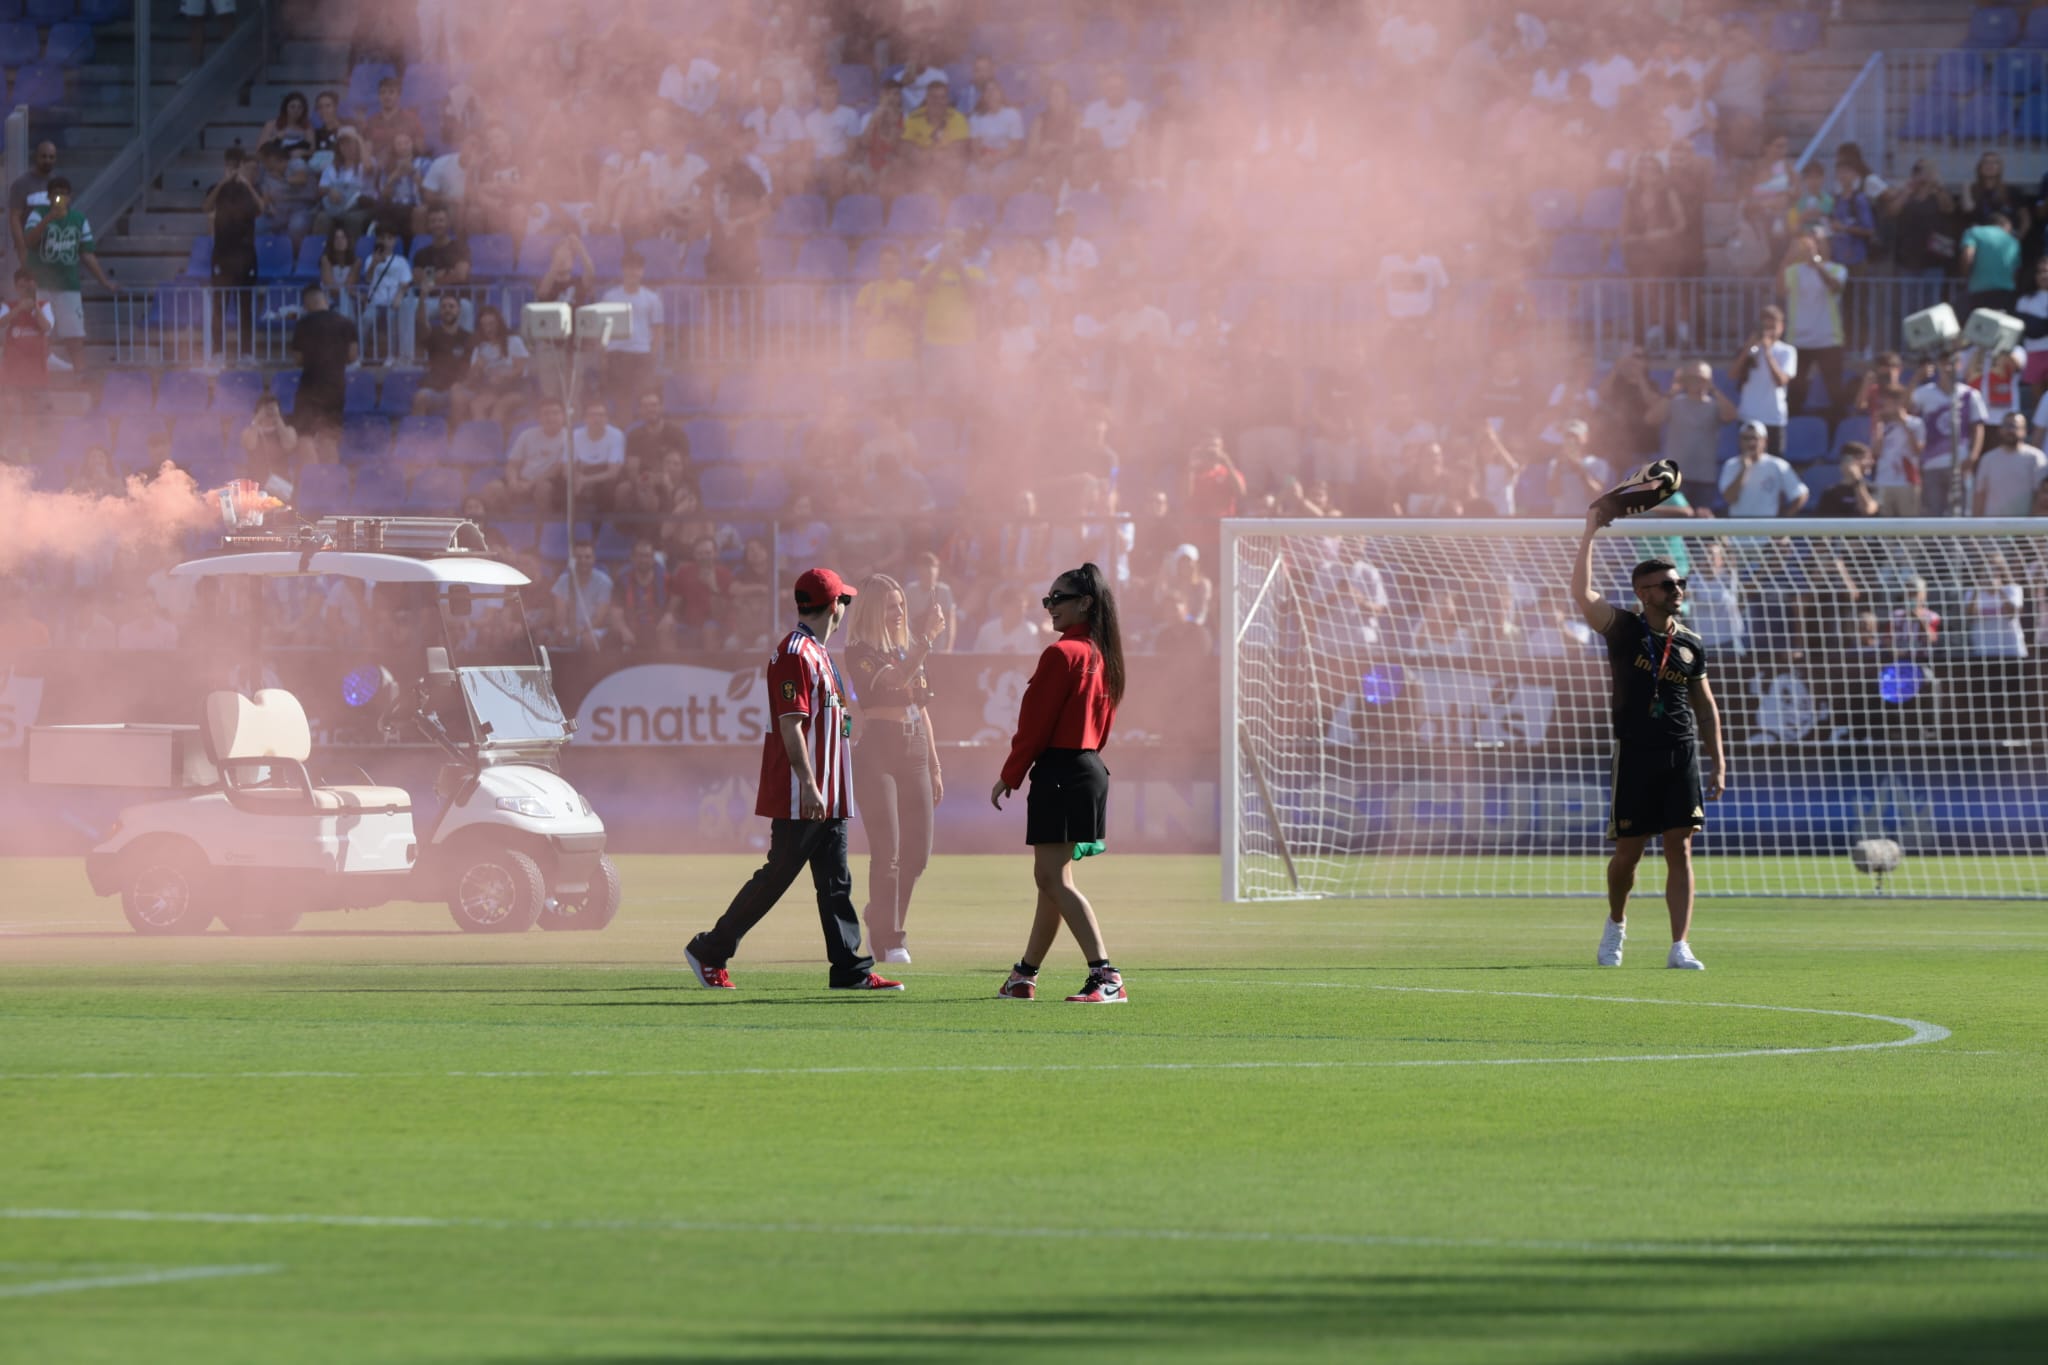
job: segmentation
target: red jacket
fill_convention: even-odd
[[[1044,650],[1022,700],[1017,732],[1000,778],[1012,791],[1021,788],[1033,762],[1048,749],[1100,749],[1107,743],[1116,707],[1110,696],[1103,662],[1084,623],[1062,632],[1058,640]]]

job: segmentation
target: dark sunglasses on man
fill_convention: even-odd
[[[1644,586],[1652,589],[1673,590],[1682,592],[1688,588],[1688,579],[1684,577],[1674,577],[1657,580]]]

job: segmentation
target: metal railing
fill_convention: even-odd
[[[2036,49],[1918,51],[1884,53],[1883,107],[1879,121],[1900,142],[1949,144],[1963,148],[2038,151],[2048,144],[2048,51]]]
[[[1845,142],[1855,143],[1862,152],[1867,164],[1880,173],[1889,172],[1891,125],[1887,107],[1887,53],[1877,51],[1871,55],[1799,157],[1794,170],[1799,171],[1817,158],[1831,168],[1834,149]]]

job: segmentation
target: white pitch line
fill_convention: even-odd
[[[1198,1244],[1258,1244],[1315,1247],[1541,1252],[1580,1255],[1677,1255],[1719,1259],[1787,1259],[1820,1256],[1861,1259],[2048,1261],[2048,1251],[2003,1247],[1878,1244],[1820,1241],[1620,1241],[1389,1235],[1258,1230],[804,1222],[677,1219],[620,1219],[574,1218],[527,1220],[440,1216],[132,1210],[0,1209],[0,1220],[399,1230],[482,1230],[502,1232],[615,1232],[957,1239],[1172,1242]],[[245,1274],[278,1267],[258,1267]]]
[[[106,1275],[0,1286],[0,1299],[31,1297],[85,1291],[269,1274],[283,1269],[277,1265],[226,1265],[177,1267],[118,1275]]]

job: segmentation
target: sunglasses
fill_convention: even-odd
[[[1087,595],[1076,593],[1056,591],[1040,599],[1043,608],[1050,610],[1059,604],[1066,601],[1074,600]]]
[[[1685,591],[1688,586],[1688,579],[1684,577],[1677,577],[1658,580],[1641,586],[1647,589],[1659,589]]]

